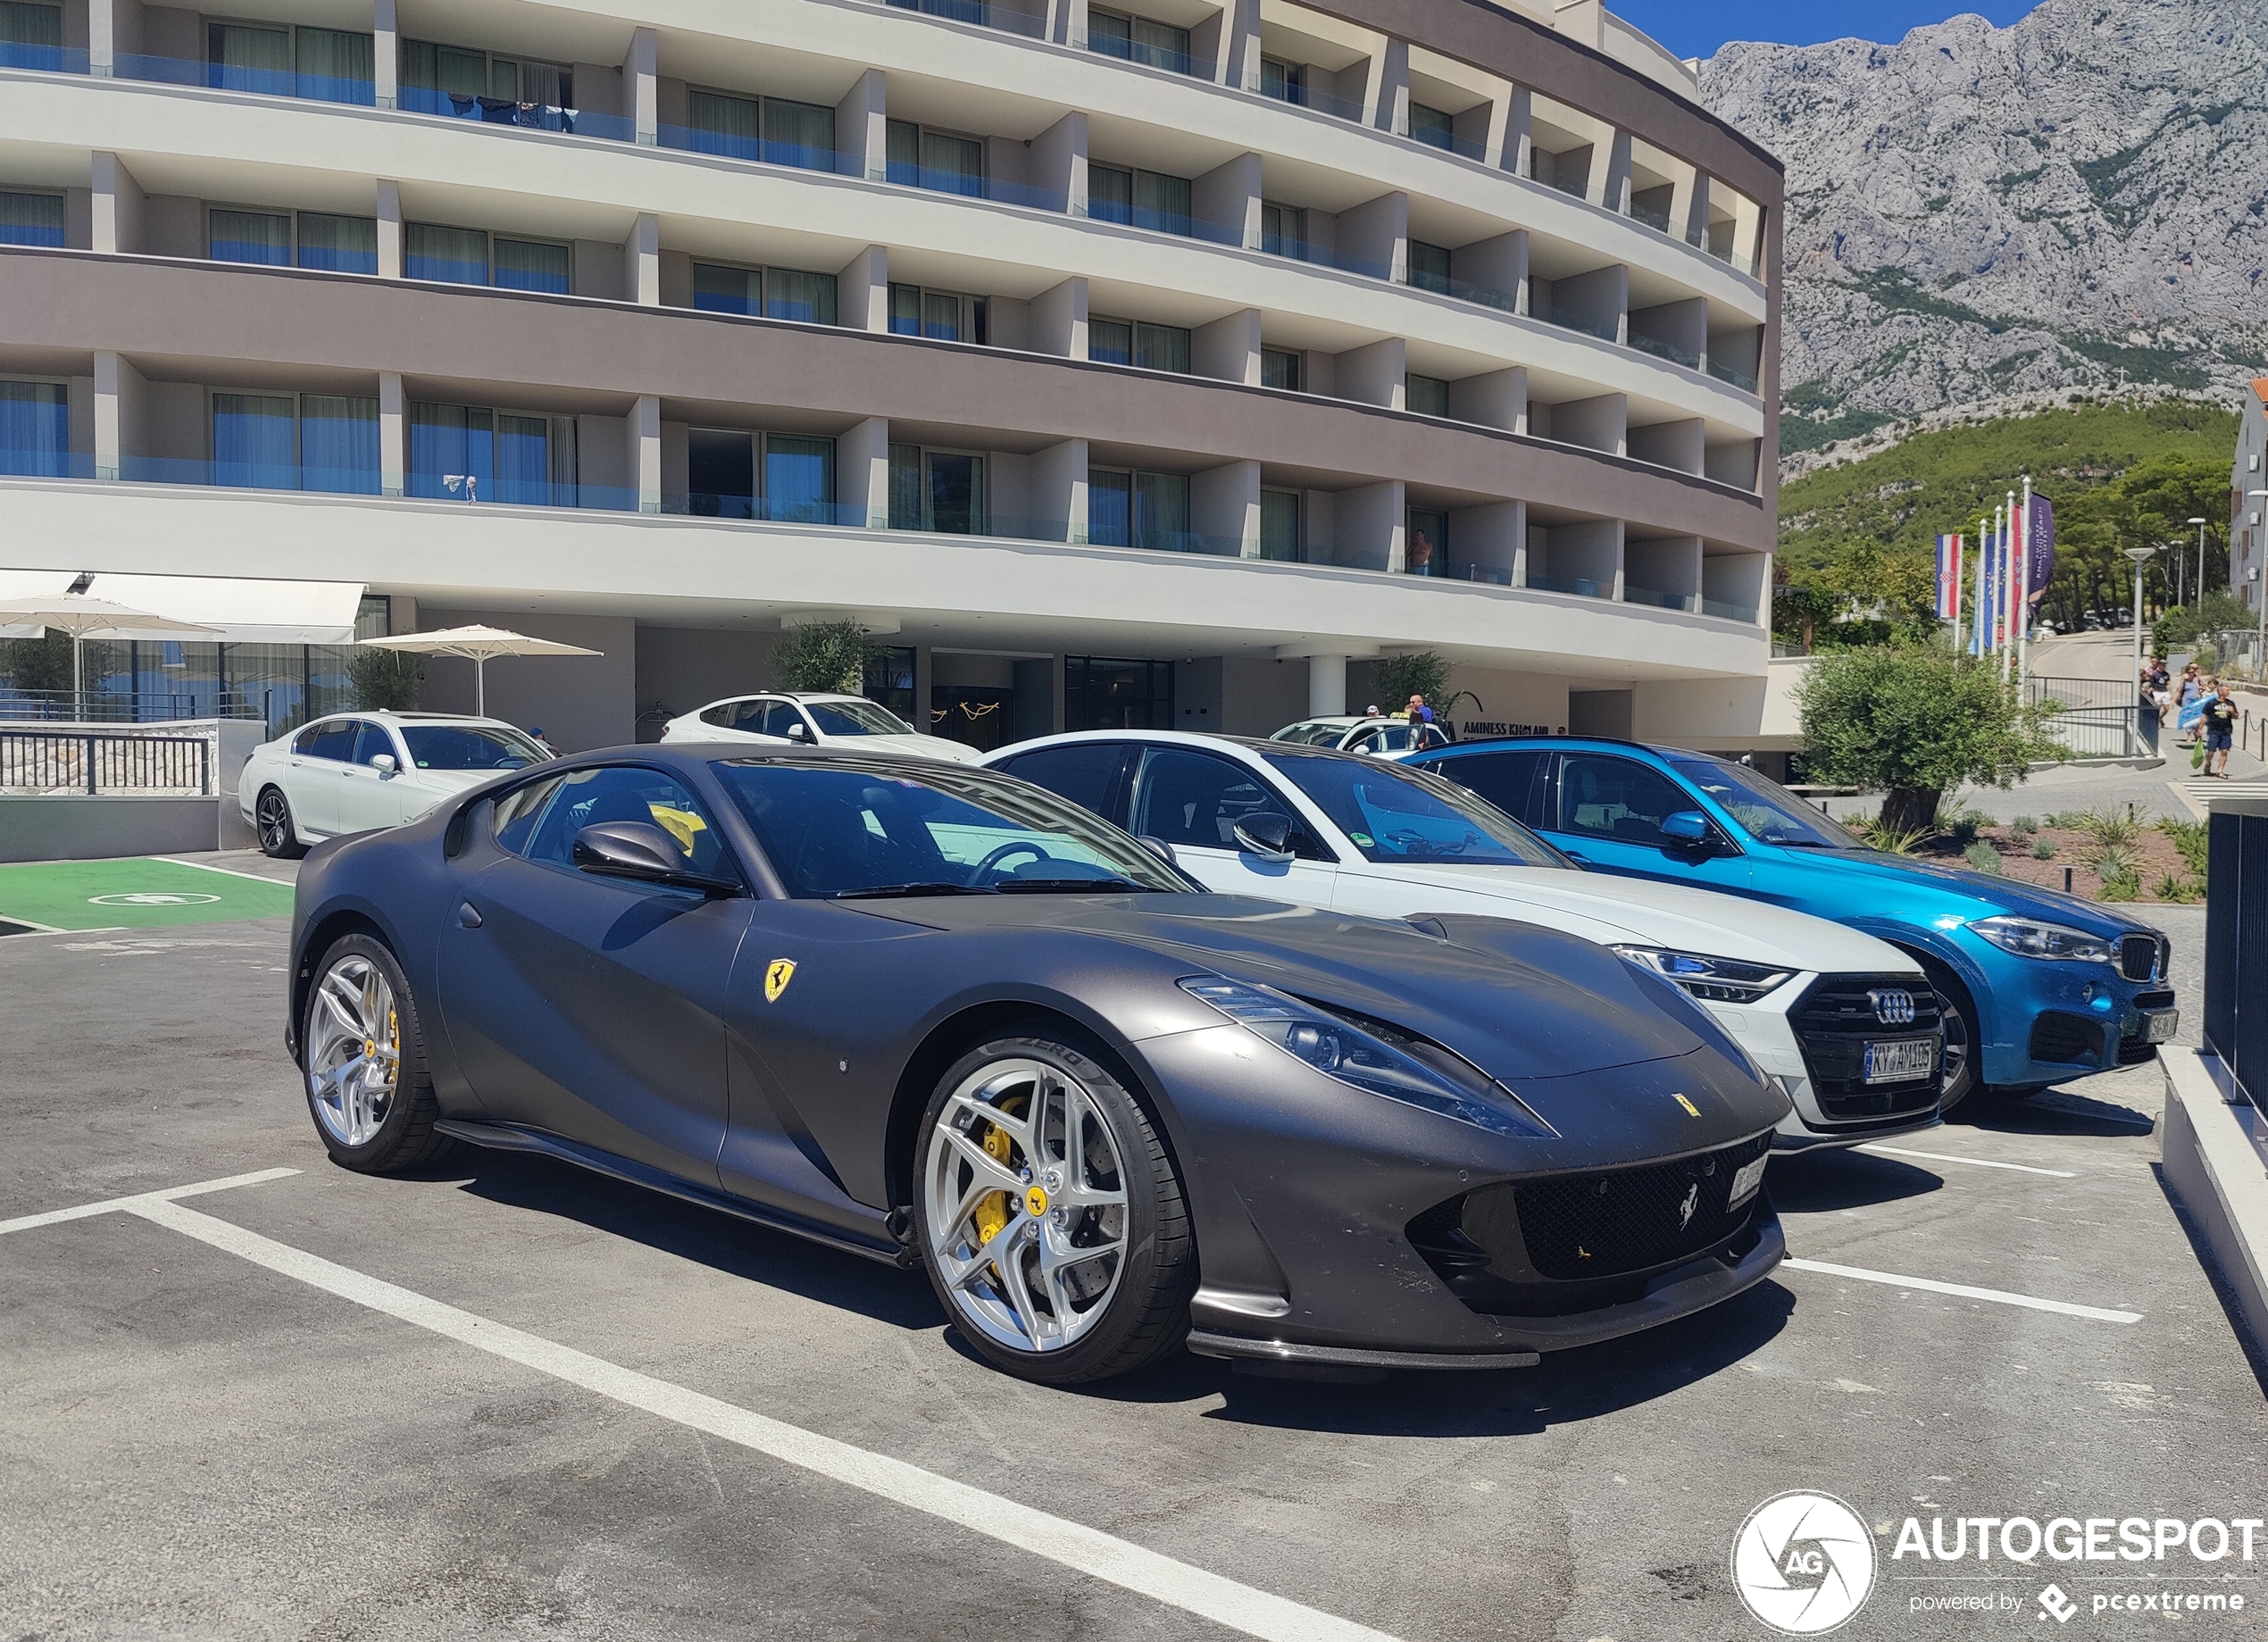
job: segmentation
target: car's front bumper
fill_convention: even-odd
[[[2037,1088],[2154,1059],[2159,1045],[2172,1041],[2180,1021],[2180,1001],[2161,971],[2144,980],[2129,979],[2110,963],[2047,962],[1999,954],[1987,970],[1996,1029],[1982,1052],[1982,1075],[1989,1085]]]

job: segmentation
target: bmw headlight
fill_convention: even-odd
[[[2015,955],[2041,959],[2109,963],[2114,955],[2111,939],[2066,926],[2013,916],[1994,916],[1971,922],[1965,927],[2000,948]]]
[[[1502,1084],[1440,1046],[1378,1020],[1341,1015],[1272,989],[1213,977],[1181,979],[1180,987],[1244,1027],[1320,1071],[1356,1088],[1438,1113],[1497,1133],[1524,1138],[1555,1138],[1555,1132]]]
[[[1795,970],[1741,962],[1715,956],[1632,945],[1619,945],[1612,948],[1622,957],[1663,976],[1698,1000],[1744,1004],[1761,1000],[1793,977]]]

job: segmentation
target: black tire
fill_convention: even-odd
[[[259,848],[271,858],[284,860],[298,859],[306,854],[306,846],[299,841],[295,820],[288,797],[279,788],[271,785],[263,789],[255,802],[254,822]]]
[[[1947,1115],[1978,1091],[1977,1012],[1967,990],[1948,967],[1924,954],[1913,953],[1939,997],[1944,1025],[1944,1063],[1947,1074],[1939,1103],[1940,1115]]]
[[[1029,1028],[1032,1035],[1003,1036],[973,1047],[945,1072],[926,1107],[916,1136],[913,1188],[913,1235],[939,1303],[963,1338],[992,1365],[1023,1379],[1055,1386],[1096,1381],[1132,1372],[1179,1348],[1189,1329],[1189,1304],[1197,1277],[1195,1243],[1180,1182],[1150,1113],[1099,1058],[1099,1048],[1050,1021]],[[1017,1065],[1036,1063],[1084,1095],[1091,1113],[1107,1126],[1125,1201],[1115,1283],[1096,1304],[1097,1313],[1076,1313],[1080,1333],[1068,1344],[1038,1348],[1013,1346],[988,1332],[973,1301],[955,1294],[942,1267],[931,1213],[938,1129],[957,1100],[990,1067],[1013,1075]],[[1030,1261],[1038,1261],[1037,1240],[1050,1229],[1027,1216]],[[1024,1246],[1010,1245],[1008,1254],[1023,1271]],[[1060,1203],[1049,1213],[1059,1229],[1065,1211]],[[1005,1295],[1005,1285],[994,1279],[983,1287]],[[1090,1161],[1091,1131],[1080,1129]],[[1023,1215],[1023,1204],[1010,1204],[1011,1217]]]
[[[437,1158],[450,1142],[434,1129],[438,1114],[438,1099],[429,1073],[421,1013],[401,968],[386,944],[372,936],[356,932],[334,942],[315,968],[301,1018],[302,1088],[320,1138],[335,1163],[360,1173],[382,1174],[414,1169]],[[367,997],[372,995],[356,981],[373,971],[384,983],[393,1038],[393,1079],[371,1131],[364,1135],[331,1103],[353,1104],[353,1096],[323,1093],[325,1041],[341,1038],[344,1018],[330,1013],[324,988],[334,979]],[[372,1097],[364,1111],[380,1104]]]

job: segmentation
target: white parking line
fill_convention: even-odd
[[[270,884],[287,888],[296,888],[291,879],[271,877],[266,875],[222,867],[205,863],[167,857],[152,857],[152,859],[197,870],[202,870]]]
[[[1877,1144],[1869,1144],[1854,1148],[1862,1151],[2018,1171],[2064,1179],[2078,1178],[2074,1172],[1967,1156],[1908,1149]]]
[[[299,1171],[289,1168],[277,1168],[190,1184],[0,1221],[0,1235],[117,1212],[134,1212],[143,1205],[249,1186],[298,1174]]]
[[[90,1213],[120,1208],[346,1300],[662,1418],[812,1471],[1269,1642],[1395,1642],[1383,1633],[1263,1591],[1020,1503],[757,1413],[503,1325],[171,1202],[179,1190],[96,1205]]]
[[[1783,1267],[1937,1293],[2113,1322],[2130,1323],[2141,1321],[2142,1313],[2094,1307],[2002,1291],[1790,1257],[1782,1262]]]

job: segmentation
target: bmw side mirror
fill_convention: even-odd
[[[807,741],[809,738],[806,729],[801,722],[790,724],[787,732],[788,738],[799,742]]]
[[[1700,812],[1687,811],[1674,813],[1664,817],[1661,824],[1661,832],[1669,845],[1693,846],[1706,844],[1710,832],[1708,821]]]
[[[1295,858],[1289,847],[1291,823],[1288,818],[1275,813],[1260,813],[1247,817],[1234,824],[1232,834],[1240,850],[1271,863],[1287,863]]]
[[[1165,841],[1155,837],[1145,835],[1138,839],[1139,843],[1170,865],[1178,866],[1178,858],[1172,846]]]
[[[370,763],[381,778],[388,778],[396,773],[398,767],[396,759],[391,754],[379,754],[372,757]]]
[[[713,894],[736,894],[739,887],[729,881],[685,870],[684,858],[669,835],[651,823],[617,821],[595,823],[578,831],[572,846],[572,860],[577,868],[589,873],[701,889]]]

